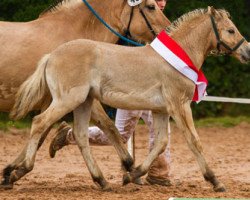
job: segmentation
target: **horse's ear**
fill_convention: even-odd
[[[216,12],[215,8],[212,6],[208,6],[208,13],[213,16],[215,16]]]
[[[142,3],[143,0],[127,0],[128,4],[133,7],[133,6],[140,5],[138,4]]]

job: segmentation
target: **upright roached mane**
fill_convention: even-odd
[[[82,0],[54,0],[54,2],[47,8],[43,11],[41,12],[39,16],[43,16],[44,14],[52,12],[52,13],[59,10],[64,8],[68,8],[78,3],[83,3]]]

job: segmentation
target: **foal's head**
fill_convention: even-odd
[[[212,7],[208,7],[208,12],[210,15],[215,37],[212,38],[214,38],[212,44],[214,48],[217,48],[220,53],[224,53],[233,55],[235,57],[243,63],[244,63],[250,60],[250,44],[245,40],[236,27],[232,21],[231,21],[229,13],[224,10],[217,10]]]

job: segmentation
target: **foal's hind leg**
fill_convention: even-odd
[[[62,102],[60,103],[53,103],[52,101],[52,103],[48,109],[43,113],[37,116],[33,119],[30,138],[28,144],[26,148],[25,155],[22,162],[20,162],[10,174],[10,176],[9,183],[12,184],[18,180],[33,169],[37,149],[38,149],[39,142],[42,136],[49,130],[52,125],[70,111],[70,106],[66,107]]]
[[[10,176],[12,171],[22,162],[23,162],[26,154],[28,144],[26,144],[22,151],[19,155],[12,163],[8,165],[4,168],[2,173],[3,175],[3,179],[0,185],[0,188],[9,189],[11,189],[13,186],[14,185],[10,183]],[[43,133],[41,138],[40,138],[37,150],[38,150],[43,143],[48,134],[50,130],[49,128],[45,133]],[[45,110],[44,108],[43,110]],[[44,107],[45,109],[45,106]]]
[[[191,108],[189,103],[186,103],[181,106],[178,106],[178,109],[173,116],[177,124],[181,129],[183,132],[189,147],[191,149],[195,156],[201,169],[203,175],[206,181],[209,181],[214,187],[214,191],[218,192],[222,192],[226,190],[223,184],[219,182],[214,174],[214,173],[209,167],[205,158],[200,140],[195,128],[193,121]]]
[[[79,147],[87,166],[89,171],[90,171],[93,181],[97,183],[101,186],[101,188],[105,190],[109,190],[110,188],[108,183],[104,178],[101,171],[98,166],[91,153],[90,150],[88,135],[88,128],[90,117],[92,101],[94,101],[90,98],[88,98],[85,102],[76,108],[73,113],[74,113],[74,135],[77,143]]]

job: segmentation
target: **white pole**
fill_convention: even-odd
[[[246,104],[250,104],[250,99],[242,98],[232,98],[224,97],[210,96],[206,96],[201,100],[205,101],[216,102],[222,102],[237,103]],[[127,145],[128,151],[134,160],[135,160],[135,151],[134,147],[135,141],[135,134],[133,133],[131,137],[129,139]],[[170,138],[170,122],[168,128],[169,140]]]

